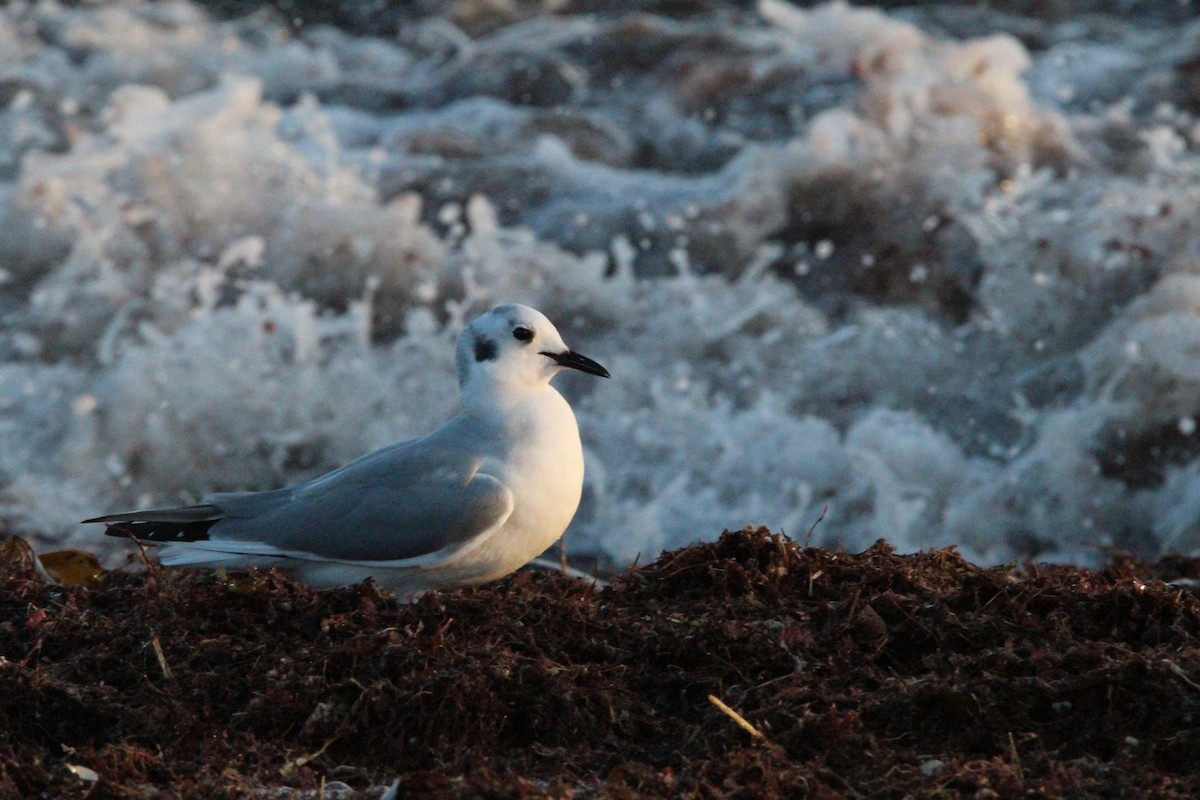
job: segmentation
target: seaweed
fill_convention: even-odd
[[[232,576],[173,570],[107,572],[78,587],[52,584],[24,549],[9,546],[0,577],[0,798],[262,797],[278,795],[379,797],[397,780],[396,795],[438,798],[1109,797],[1191,797],[1200,792],[1200,603],[1191,587],[1200,561],[1174,556],[1151,565],[1116,556],[1102,569],[1032,564],[979,568],[949,549],[900,556],[882,541],[859,555],[804,547],[784,536],[750,528],[661,556],[650,566],[621,573],[604,589],[554,573],[524,572],[488,586],[428,594],[407,605],[371,582],[318,593],[275,571]]]

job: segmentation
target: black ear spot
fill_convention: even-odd
[[[476,336],[474,344],[474,354],[476,362],[480,362],[494,360],[497,355],[497,347],[496,343],[488,339]]]
[[[524,326],[518,326],[512,332],[514,337],[519,341],[526,343],[530,342],[533,338],[534,335],[532,330]]]

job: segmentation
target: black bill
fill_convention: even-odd
[[[563,367],[579,370],[585,373],[609,379],[610,374],[602,365],[591,359],[569,350],[563,353],[553,353],[542,350],[541,354],[550,358]]]

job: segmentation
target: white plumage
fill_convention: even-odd
[[[536,557],[561,536],[579,505],[584,467],[577,423],[570,406],[548,382],[565,367],[608,378],[601,365],[568,349],[552,322],[534,308],[512,304],[495,308],[474,320],[458,338],[456,357],[461,396],[461,412],[428,435],[379,449],[309,482],[277,491],[211,494],[201,505],[115,514],[86,521],[108,523],[107,532],[161,545],[160,560],[168,566],[277,566],[320,588],[351,583],[369,576],[407,596],[429,589],[484,582],[508,574]]]

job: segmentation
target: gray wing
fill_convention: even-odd
[[[427,438],[378,450],[308,483],[290,489],[261,493],[214,494],[204,499],[224,515],[210,530],[210,547],[250,554],[286,554],[336,560],[390,561],[434,557],[443,551],[456,550],[500,527],[513,511],[513,493],[494,476],[479,472],[483,459],[454,448],[441,447]]]

